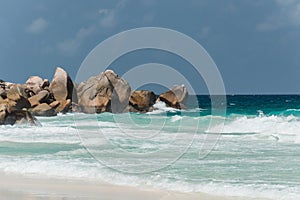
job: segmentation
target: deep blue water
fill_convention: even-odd
[[[271,115],[273,114],[278,115],[282,114],[280,115],[299,114],[296,112],[292,113],[287,110],[292,109],[300,109],[300,95],[226,95],[227,105],[227,115],[233,114],[250,115],[257,115],[259,110],[267,115]],[[211,105],[211,99],[209,95],[199,95],[197,96],[190,96],[187,102],[187,106],[190,108],[194,108],[198,104],[199,107],[205,109],[201,114],[206,115],[212,114],[210,113]]]

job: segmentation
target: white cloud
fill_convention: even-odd
[[[298,3],[293,6],[288,14],[289,19],[292,24],[299,26],[300,24],[300,3],[298,0]]]
[[[112,9],[102,9],[98,12],[102,15],[103,15],[100,21],[100,23],[101,27],[106,28],[115,26],[116,22],[115,11]]]
[[[279,28],[283,25],[281,20],[276,16],[277,17],[272,16],[270,17],[269,17],[262,22],[258,24],[257,23],[256,29],[259,31],[270,31],[275,30]]]
[[[93,26],[91,26],[87,28],[81,28],[76,34],[76,38],[81,39],[83,39],[87,37],[92,34],[95,30],[95,27]]]
[[[101,9],[97,12],[101,15],[104,14],[102,15],[108,14],[110,10],[108,9]]]
[[[95,29],[95,27],[93,26],[91,26],[87,28],[81,28],[76,34],[73,38],[70,38],[63,41],[57,44],[57,47],[58,51],[64,55],[68,56],[72,56],[76,54],[82,44],[83,41],[89,36],[94,33]]]
[[[276,30],[285,26],[300,26],[300,1],[296,0],[277,0],[275,1],[278,7],[279,11],[269,16],[262,22],[257,25],[257,30],[261,31],[265,31]]]
[[[73,56],[77,53],[81,46],[88,36],[89,36],[95,32],[99,25],[99,24],[95,25],[91,25],[90,27],[86,28],[82,28],[78,30],[74,37],[68,38],[56,44],[56,49],[62,54],[66,56]],[[117,17],[119,13],[127,4],[127,0],[120,0],[117,5],[113,8],[112,9],[104,8],[98,10],[98,15],[100,15],[100,26],[103,28],[110,28],[114,27],[117,23]]]
[[[31,24],[28,26],[26,30],[28,30],[26,31],[33,34],[37,34],[42,32],[47,28],[48,24],[46,20],[42,18],[38,18],[38,19],[33,20]]]
[[[295,0],[276,0],[277,4],[287,6],[287,5],[291,5],[295,3]]]
[[[118,12],[126,6],[127,2],[127,0],[120,0],[114,8],[110,9],[104,8],[105,9],[101,9],[97,12],[99,13],[101,17],[100,22],[100,26],[103,28],[109,28],[113,27],[117,24],[117,20]]]

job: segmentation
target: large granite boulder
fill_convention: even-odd
[[[59,101],[63,101],[68,99],[72,99],[73,93],[74,85],[70,77],[66,71],[59,67],[57,67],[52,81],[50,85],[50,91],[53,93],[55,100]]]
[[[41,77],[37,76],[31,76],[26,82],[26,84],[25,82],[27,88],[34,92],[34,94],[38,94],[42,89],[42,87],[44,83],[43,79]]]
[[[77,93],[74,86],[73,82],[70,77],[66,71],[59,67],[57,67],[57,68],[52,81],[49,88],[54,97],[55,100],[60,102],[59,110],[58,108],[57,111],[60,112],[67,112],[70,110],[70,106],[72,101],[77,102]]]
[[[132,91],[129,100],[129,106],[130,104],[129,111],[132,112],[148,112],[153,110],[153,105],[154,105],[157,98],[157,96],[154,92],[147,90],[139,90],[137,91]]]
[[[106,76],[113,87],[113,91],[111,99],[111,112],[114,113],[122,113],[127,108],[131,91],[131,87],[130,87],[128,82],[121,78],[111,70],[106,70],[105,73]]]
[[[180,86],[176,85],[175,85],[168,91],[160,95],[159,96],[157,100],[157,101],[161,101],[166,103],[167,106],[172,107],[178,109],[186,109],[185,102],[187,100],[188,94],[186,87],[183,85]]]
[[[80,83],[77,90],[78,98],[78,103],[81,108],[82,106],[82,111],[88,113],[99,113],[108,111],[108,106],[110,102],[110,98],[112,94],[112,87],[104,73],[102,73],[97,76],[91,77],[85,82]]]
[[[111,70],[106,70],[108,71],[103,72],[97,76],[89,78],[86,82],[82,82],[78,87],[77,91],[78,97],[78,103],[81,108],[83,112],[90,113],[95,113],[108,112],[119,113],[124,111],[127,107],[129,100],[130,93],[131,89],[129,85],[125,80],[121,78]]]

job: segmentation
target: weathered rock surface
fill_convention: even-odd
[[[113,91],[111,99],[111,112],[114,113],[122,113],[127,107],[129,103],[129,99],[131,92],[131,88],[127,81],[121,78],[111,70],[107,70],[106,72],[105,70],[105,74],[108,79],[113,87]]]
[[[31,110],[32,114],[36,116],[56,116],[57,114],[53,108],[46,103],[41,103],[43,104],[40,104],[35,107]]]
[[[56,106],[52,107],[55,108],[55,112],[58,113],[67,113],[70,109],[71,103],[72,103],[70,99],[62,101],[61,102],[60,100],[58,106],[54,107]],[[50,105],[51,107],[51,104]]]
[[[26,82],[26,84],[25,82],[27,88],[34,92],[34,94],[38,94],[42,89],[43,84],[44,82],[42,78],[38,76],[31,76]]]
[[[60,102],[59,101],[55,101],[51,103],[50,102],[49,106],[55,109],[56,108],[60,105]]]
[[[159,96],[157,100],[157,101],[161,101],[165,102],[167,106],[172,107],[178,109],[186,109],[186,107],[184,104],[188,96],[188,93],[186,88],[184,85],[178,86],[176,85],[172,87],[172,89],[160,95]]]
[[[15,110],[11,109],[9,104],[7,103],[8,101],[4,102],[0,102],[0,125],[7,125],[22,124],[26,123],[27,124],[33,125],[37,125],[39,124],[35,118],[31,115],[31,113],[26,110]]]
[[[107,107],[110,101],[110,98],[112,94],[112,87],[104,73],[102,73],[97,76],[89,78],[86,82],[82,82],[78,87],[78,104],[82,107],[82,111],[88,113],[99,113],[108,111]]]
[[[1,103],[0,106],[0,125],[5,124],[5,120],[7,115],[7,105],[3,103]]]
[[[5,99],[6,97],[7,99],[7,92],[13,84],[14,83],[6,82],[2,81],[4,80],[0,80],[0,96]]]
[[[47,90],[43,90],[41,91],[37,94],[29,98],[28,99],[31,105],[31,107],[34,107],[40,104],[41,103],[45,103],[49,102],[49,98],[50,94]]]
[[[43,83],[41,87],[43,88],[41,89],[48,89],[50,85],[50,83],[48,79],[44,79]]]
[[[5,124],[11,124],[9,125],[20,124],[27,124],[37,126],[39,125],[39,123],[36,118],[32,116],[32,115],[29,111],[25,110],[17,110],[19,111],[15,111],[11,113],[9,113],[9,114],[6,118]]]
[[[186,108],[184,104],[187,98],[188,94],[185,86],[175,86],[169,91],[157,96],[154,92],[147,90],[131,91],[131,88],[127,81],[121,78],[113,70],[107,70],[96,76],[90,77],[87,81],[83,82],[78,85],[73,83],[70,77],[66,71],[59,67],[56,69],[51,85],[47,79],[43,80],[40,76],[31,76],[26,82],[26,84],[14,84],[0,80],[0,124],[12,124],[25,122],[32,124],[37,124],[37,122],[31,114],[38,116],[54,116],[58,113],[66,113],[70,111],[76,112],[95,113],[110,112],[114,113],[131,112],[148,112],[153,110],[153,106],[156,101],[160,101],[165,102],[167,106],[179,109]]]
[[[15,85],[12,85],[9,89],[7,93],[7,98],[9,98],[11,100],[16,101],[20,99],[21,97],[28,98],[28,94],[26,88],[27,90],[26,86],[18,84],[13,84]]]
[[[112,70],[108,70],[96,76],[89,78],[86,82],[82,82],[78,87],[78,103],[80,107],[82,107],[83,112],[92,113],[111,112],[115,113],[119,113],[124,111],[128,105],[131,89],[128,83],[123,79],[119,77]]]
[[[132,112],[148,112],[153,110],[153,105],[154,105],[157,98],[157,96],[154,92],[147,90],[139,90],[137,91],[132,91],[129,100],[129,106],[130,104],[129,111]]]
[[[59,67],[57,67],[57,68],[52,81],[50,85],[50,91],[53,93],[55,100],[62,101],[69,99],[71,100],[73,95],[74,84],[66,71]]]
[[[21,110],[24,108],[30,108],[31,106],[29,101],[28,100],[28,92],[26,86],[17,84],[11,86],[7,93],[7,101],[10,101],[8,100],[15,102],[14,106],[10,109],[17,110]],[[12,102],[11,104],[13,104]]]
[[[71,107],[72,101],[72,96],[77,96],[77,93],[73,94],[74,85],[71,79],[67,73],[61,68],[57,68],[53,79],[51,85],[47,79],[44,80],[40,77],[36,76],[32,76],[28,79],[24,85],[11,83],[0,80],[0,124],[12,124],[24,122],[29,122],[33,125],[35,121],[31,115],[32,114],[38,116],[54,116],[60,112],[65,113],[69,111]]]

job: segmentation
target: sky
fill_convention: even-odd
[[[195,40],[204,47],[216,64],[222,76],[227,94],[300,94],[300,0],[191,0],[187,1],[171,0],[91,0],[87,1],[83,0],[28,0],[24,1],[16,0],[0,0],[0,79],[13,82],[23,83],[32,75],[37,75],[51,80],[56,66],[62,66],[74,79],[81,64],[90,51],[107,38],[123,31],[135,28],[146,27],[162,27],[178,31],[187,35]],[[121,70],[115,67],[117,72],[123,73],[127,66],[152,62],[167,64],[178,68],[185,66],[185,62],[163,52],[155,51],[156,52],[146,51],[133,53],[116,61],[113,66],[125,66]],[[200,78],[197,93],[206,93],[205,83]],[[187,76],[193,76],[193,71],[186,70]]]

